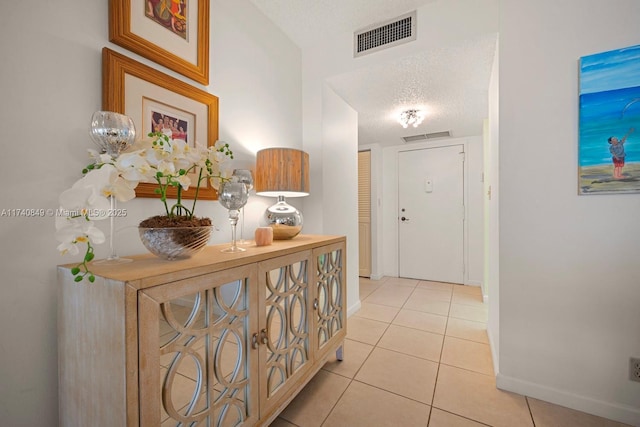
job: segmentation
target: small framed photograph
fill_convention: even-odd
[[[133,52],[205,85],[209,83],[209,15],[210,11],[209,0],[111,0],[109,6],[109,35],[110,41],[128,49]]]
[[[151,132],[158,131],[164,133],[172,139],[182,139],[194,148],[197,143],[204,146],[213,146],[218,139],[218,97],[145,65],[107,48],[103,48],[103,109],[128,115],[135,122],[137,134],[144,136]],[[210,184],[203,181],[197,199],[217,200],[217,192]],[[159,197],[154,191],[157,186],[153,184],[141,183],[136,189],[136,196],[141,197]],[[193,198],[195,191],[193,187],[181,195],[185,198]],[[176,197],[176,191],[171,187],[168,192],[169,197]]]

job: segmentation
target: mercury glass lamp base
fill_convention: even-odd
[[[278,202],[266,210],[265,215],[266,224],[273,229],[273,240],[284,240],[291,239],[298,235],[301,231],[303,226],[303,218],[302,213],[292,206],[287,203],[284,196],[278,196]]]

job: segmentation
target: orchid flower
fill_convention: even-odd
[[[56,238],[59,242],[58,249],[61,253],[75,255],[79,253],[79,245],[86,244],[86,251],[83,261],[72,269],[76,281],[82,281],[86,276],[92,283],[95,279],[87,264],[93,259],[93,245],[103,243],[105,239],[104,233],[94,225],[94,221],[109,218],[106,214],[110,208],[110,195],[122,202],[135,198],[135,189],[140,182],[149,182],[158,184],[157,192],[164,205],[168,216],[183,215],[192,218],[199,189],[202,182],[208,180],[216,190],[220,182],[229,179],[230,173],[221,171],[220,164],[233,156],[228,144],[219,142],[210,148],[197,144],[193,148],[183,140],[173,140],[161,133],[149,133],[149,137],[136,141],[130,150],[115,157],[90,149],[89,156],[93,162],[83,170],[84,176],[61,194],[59,200],[62,212],[69,212],[69,216],[56,217]],[[182,204],[182,192],[193,186],[197,187],[192,207],[189,209]],[[167,202],[167,191],[169,187],[177,188],[177,202],[170,206]]]
[[[179,183],[183,190],[188,190],[190,185],[191,185],[191,180],[188,175],[184,174],[186,175],[181,175],[176,178],[176,181]]]
[[[63,192],[59,198],[60,204],[63,209],[71,211],[88,211],[92,215],[91,219],[103,219],[105,217],[95,214],[100,211],[107,211],[110,207],[110,202],[104,194],[104,189],[110,186],[110,180],[117,178],[117,172],[113,166],[110,168],[106,166],[102,168],[92,170],[79,180],[69,189]]]
[[[94,282],[95,278],[89,269],[87,263],[91,261],[94,257],[93,248],[92,244],[102,244],[105,240],[104,233],[91,221],[89,215],[86,210],[84,210],[66,217],[60,216],[56,217],[56,238],[60,243],[57,248],[62,255],[68,254],[77,255],[79,252],[78,244],[85,244],[86,248],[83,261],[71,270],[76,282],[82,281],[86,276],[90,282]],[[60,211],[65,210],[61,206]]]
[[[116,159],[115,166],[118,170],[123,178],[131,183],[133,188],[137,187],[138,182],[152,182],[152,176],[154,172],[148,161],[144,158],[145,152],[144,150],[138,150],[138,151],[123,153]]]
[[[103,232],[84,216],[76,217],[56,217],[56,239],[61,243],[58,248],[62,255],[69,253],[73,255],[80,253],[77,247],[77,243],[86,243],[90,242],[96,244],[104,243],[105,237]]]

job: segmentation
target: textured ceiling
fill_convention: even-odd
[[[332,88],[358,112],[360,144],[398,145],[403,143],[401,137],[435,132],[450,131],[453,137],[462,137],[482,134],[483,121],[488,115],[488,87],[496,42],[496,35],[468,41],[444,48],[434,49],[389,63],[385,63],[330,78],[328,81]],[[411,127],[404,129],[398,124],[397,119],[401,111],[416,107],[426,113],[422,124],[416,128]]]
[[[430,49],[389,62],[384,62],[328,78],[329,85],[358,112],[359,145],[378,144],[385,146],[403,144],[402,136],[449,131],[452,137],[462,137],[482,134],[483,120],[488,117],[488,89],[497,40],[495,33],[449,45]],[[353,32],[367,26],[387,20],[435,1],[429,0],[249,0],[255,5],[304,50],[305,46],[319,45],[326,38],[337,33]],[[416,128],[402,128],[397,121],[400,111],[416,107],[426,112],[424,122]]]
[[[337,33],[346,32],[352,32],[367,26],[395,17],[424,5],[435,2],[437,0],[249,0],[277,25],[297,44],[302,47],[313,45],[322,40]]]

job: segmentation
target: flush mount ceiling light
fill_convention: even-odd
[[[403,128],[407,128],[410,124],[411,126],[416,127],[422,122],[424,118],[424,113],[418,110],[412,109],[404,111],[400,114],[399,121]]]

